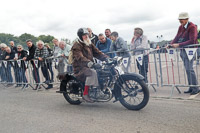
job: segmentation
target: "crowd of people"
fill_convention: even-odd
[[[16,60],[14,70],[15,79],[17,83],[16,87],[23,85],[19,83],[27,83],[27,79],[25,75],[26,68],[26,61],[30,61],[32,68],[32,72],[34,79],[36,83],[40,83],[39,68],[41,68],[42,73],[45,79],[44,83],[49,86],[45,89],[49,89],[53,87],[52,81],[54,83],[54,73],[52,67],[52,62],[53,58],[56,59],[56,68],[59,74],[68,71],[68,72],[73,71],[75,76],[77,76],[80,80],[84,80],[86,83],[86,88],[84,94],[87,95],[88,86],[92,85],[97,86],[96,72],[88,67],[88,63],[93,64],[93,57],[101,60],[105,60],[105,58],[112,58],[115,56],[120,56],[128,59],[126,63],[128,64],[123,66],[123,72],[128,72],[130,68],[130,60],[131,54],[136,55],[143,54],[143,59],[142,64],[136,60],[138,69],[140,74],[144,76],[144,80],[147,84],[148,80],[147,76],[148,68],[148,50],[144,50],[150,48],[147,37],[143,34],[144,32],[142,28],[136,27],[133,32],[134,34],[131,41],[130,47],[129,49],[125,40],[115,31],[113,32],[109,29],[105,29],[105,34],[101,33],[97,35],[93,33],[92,28],[80,28],[77,33],[78,39],[71,45],[67,44],[63,41],[59,41],[58,39],[53,39],[52,41],[55,46],[51,49],[49,45],[40,40],[34,45],[30,39],[26,41],[28,47],[28,51],[23,49],[22,45],[18,45],[15,47],[14,41],[10,41],[10,47],[3,43],[0,46],[1,50],[0,51],[0,61],[7,60],[7,64],[1,63],[0,74],[1,78],[1,82],[8,82],[7,86],[12,86],[13,78],[11,74],[11,68],[13,65],[9,60]],[[197,43],[196,29],[193,23],[188,21],[189,17],[188,13],[182,13],[178,15],[181,25],[175,38],[172,42],[171,47],[175,48]],[[197,82],[194,71],[191,64],[193,64],[193,60],[188,60],[188,59],[184,50],[181,53],[181,58],[182,58],[187,72],[188,80],[189,85],[197,85]],[[185,93],[197,94],[199,92],[198,87],[191,87]],[[73,61],[72,66],[68,65],[66,70],[64,69],[65,64],[69,64],[68,60],[70,53],[72,50],[72,55]],[[20,59],[22,67],[17,66],[17,60]],[[133,52],[128,52],[128,50],[135,50],[140,49],[139,51]],[[90,101],[89,97],[85,97],[86,101]],[[34,89],[37,89],[41,86],[37,85]],[[33,59],[39,61],[34,63]]]
[[[45,81],[43,82],[49,86],[45,89],[49,89],[53,88],[53,86],[52,82],[54,82],[54,73],[52,65],[52,61],[56,58],[58,62],[57,63],[56,67],[58,71],[58,73],[64,73],[64,63],[67,62],[67,59],[71,46],[62,41],[59,42],[58,39],[54,39],[51,41],[55,44],[53,49],[50,48],[49,44],[43,42],[43,41],[39,40],[36,44],[35,46],[32,41],[33,40],[28,39],[26,42],[28,49],[29,50],[24,50],[22,45],[17,45],[17,47],[15,46],[14,41],[10,41],[10,47],[3,43],[0,44],[0,72],[1,82],[5,82],[7,83],[6,87],[13,86],[14,80],[15,78],[15,82],[17,83],[15,87],[28,87],[27,81],[28,83],[28,81],[25,73],[28,68],[28,65],[29,61],[32,66],[32,73],[36,86],[34,89],[35,90],[40,88],[39,84],[40,84],[39,68],[40,70],[40,67]],[[12,75],[11,68],[13,67],[14,75],[14,79]],[[68,66],[68,69],[72,71],[70,66]]]

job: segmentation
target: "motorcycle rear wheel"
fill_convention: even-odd
[[[149,100],[149,91],[147,86],[144,81],[134,76],[130,75],[125,75],[121,78],[123,78],[123,82],[122,80],[121,85],[122,86],[120,90],[120,96],[121,98],[119,100],[122,105],[126,108],[130,110],[139,110],[145,107],[147,104]]]
[[[63,95],[67,102],[68,102],[73,105],[80,105],[82,102],[76,97],[80,97],[79,95],[80,93],[78,92],[81,91],[81,84],[77,82],[78,81],[74,78],[72,79],[71,79],[67,82],[64,80],[62,81],[60,87],[65,87],[66,89],[66,93],[63,93]],[[76,86],[79,88],[72,88],[75,87],[69,84],[74,83],[80,84],[80,86]],[[72,91],[77,90],[79,91],[77,92],[75,93]]]

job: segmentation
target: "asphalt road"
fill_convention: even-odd
[[[137,111],[131,111],[126,109],[119,103],[93,103],[95,104],[84,103],[78,106],[71,105],[67,103],[62,95],[54,93],[57,90],[39,91],[37,92],[30,89],[22,91],[18,88],[3,88],[0,84],[0,133],[81,133],[151,133],[196,133],[200,132],[200,100],[187,100],[175,99],[157,98],[151,97],[151,98],[148,104],[143,110]]]

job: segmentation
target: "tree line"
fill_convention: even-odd
[[[1,33],[0,34],[0,43],[4,43],[8,45],[9,47],[9,42],[12,41],[16,42],[15,43],[15,47],[16,46],[20,44],[21,45],[26,49],[27,49],[26,42],[27,39],[31,39],[32,40],[34,44],[38,41],[41,40],[44,42],[49,44],[51,48],[52,46],[53,48],[53,45],[52,40],[56,37],[49,35],[41,35],[37,37],[31,34],[27,33],[22,34],[19,36],[15,36],[11,34]],[[65,43],[70,43],[70,40],[66,38],[64,38],[60,40],[67,42]]]

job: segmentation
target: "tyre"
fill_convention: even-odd
[[[82,87],[81,83],[80,83],[74,78],[70,78],[72,79],[68,80],[68,82],[65,80],[62,81],[60,87],[65,87],[61,89],[64,90],[66,89],[66,93],[63,93],[63,95],[67,102],[71,103],[69,104],[77,105],[81,104],[81,101],[79,100],[82,94]]]
[[[135,76],[131,75],[123,75],[122,77],[121,75],[120,85],[121,87],[119,88],[120,96],[119,100],[122,105],[126,108],[130,110],[139,110],[145,107],[147,104],[149,100],[149,91],[147,86],[144,81],[140,79]]]

